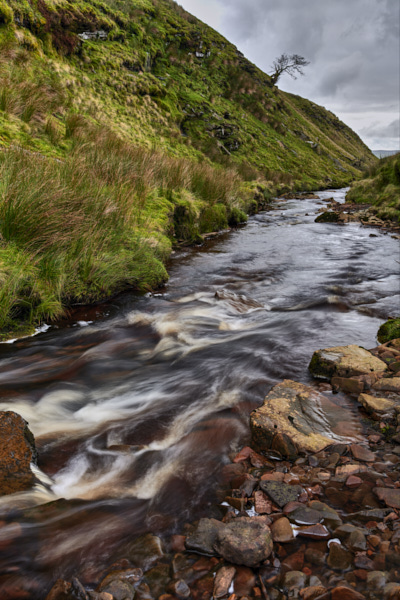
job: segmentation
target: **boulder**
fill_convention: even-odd
[[[218,530],[217,537],[214,547],[217,553],[230,563],[251,567],[255,567],[268,558],[272,552],[273,548],[273,542],[270,528],[266,525],[264,517],[238,517],[222,528]]]
[[[374,413],[383,414],[387,413],[394,412],[397,403],[392,400],[372,396],[364,393],[359,395],[358,401],[368,413]]]
[[[199,521],[195,529],[187,535],[185,544],[187,549],[193,551],[198,552],[202,554],[213,555],[215,554],[214,545],[216,541],[219,530],[224,528],[224,524],[215,519],[202,518]]]
[[[381,487],[376,487],[378,488],[374,488],[374,491],[380,500],[384,502],[388,506],[393,508],[400,509],[400,489],[385,488]]]
[[[266,397],[263,405],[251,413],[250,421],[253,443],[259,450],[263,451],[271,449],[279,451],[283,456],[293,457],[301,450],[314,453],[318,452],[335,441],[344,441],[334,431],[338,423],[338,409],[327,397],[308,386],[291,380],[286,380],[276,385]]]
[[[372,386],[374,390],[390,392],[394,392],[395,393],[400,394],[400,377],[396,377],[388,378],[384,377],[378,381]]]
[[[349,377],[367,374],[374,372],[382,373],[387,371],[387,364],[374,356],[368,351],[356,345],[349,345],[322,349],[315,352],[309,365],[309,369],[313,376],[317,378],[328,380],[335,376],[340,377]]]
[[[18,414],[12,411],[0,412],[0,495],[5,495],[23,491],[31,488],[34,483],[34,475],[31,470],[31,463],[35,463],[37,457],[34,438],[28,427],[28,423]]]

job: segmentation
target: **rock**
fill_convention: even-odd
[[[222,528],[218,529],[216,542],[214,544],[214,548],[218,554],[231,563],[250,567],[254,567],[269,557],[272,551],[273,547],[272,537],[270,528],[266,525],[264,517],[239,517],[229,523]]]
[[[146,570],[155,562],[164,555],[161,539],[153,534],[147,534],[138,538],[133,542],[129,546],[125,551],[127,558],[134,564]]]
[[[290,520],[294,522],[299,525],[313,525],[321,522],[323,517],[321,513],[318,511],[303,505],[304,506],[300,506],[290,513]]]
[[[336,437],[333,432],[338,419],[332,416],[337,413],[337,407],[328,398],[311,387],[291,380],[284,380],[283,382],[275,386],[266,397],[262,406],[251,413],[250,420],[253,442],[258,449],[265,451],[273,447],[278,448],[280,453],[285,456],[294,457],[298,448],[308,452],[316,453],[332,443]]]
[[[73,593],[71,587],[71,583],[64,581],[66,580],[58,579],[49,592],[44,600],[74,600]]]
[[[292,571],[287,573],[284,577],[283,584],[284,588],[290,592],[292,590],[299,590],[303,588],[306,580],[306,576],[303,572],[299,571]]]
[[[352,475],[350,475],[346,481],[345,485],[348,487],[352,489],[356,488],[362,484],[363,482],[364,481],[360,478],[356,476]]]
[[[297,536],[317,540],[322,540],[327,539],[331,536],[325,525],[319,524],[298,528]]]
[[[314,500],[309,503],[310,508],[317,511],[321,514],[322,520],[324,524],[334,528],[339,526],[342,524],[342,520],[336,510],[324,503],[317,500]]]
[[[365,596],[353,589],[344,586],[340,586],[333,589],[331,593],[331,600],[365,600]]]
[[[371,590],[377,591],[383,589],[386,583],[387,577],[387,573],[380,571],[372,571],[367,574],[367,585],[368,589],[373,589]]]
[[[168,564],[158,564],[145,573],[145,579],[150,589],[152,597],[158,598],[165,591],[167,587],[170,582],[170,569]]]
[[[394,508],[400,509],[400,490],[398,487],[397,489],[377,487],[373,489],[378,498],[388,506]]]
[[[326,591],[325,587],[321,585],[316,585],[318,586],[312,586],[302,589],[300,593],[302,600],[315,600],[320,596]]]
[[[364,388],[364,383],[361,381],[355,379],[339,377],[336,376],[331,378],[331,384],[334,390],[335,391],[340,390],[352,394],[359,394],[363,392]]]
[[[352,531],[348,539],[347,544],[350,549],[355,552],[361,552],[367,549],[367,543],[366,538],[364,534],[361,530],[357,528]]]
[[[254,494],[254,501],[255,511],[259,514],[272,514],[272,502],[265,495],[262,491],[255,491]]]
[[[282,517],[273,523],[270,527],[272,535],[272,538],[274,542],[284,543],[292,541],[294,538],[293,531],[291,525],[289,521],[286,517]]]
[[[335,478],[339,481],[343,481],[343,482],[347,480],[349,476],[354,475],[367,470],[367,468],[365,465],[355,464],[348,464],[336,468],[335,473]]]
[[[214,545],[217,539],[218,533],[221,530],[225,527],[223,523],[215,519],[208,519],[204,518],[200,519],[194,531],[187,535],[185,544],[187,549],[197,552],[209,555],[215,554]]]
[[[325,564],[325,554],[319,550],[317,549],[311,548],[307,548],[306,552],[305,553],[305,557],[306,561],[316,566],[321,566]]]
[[[327,563],[332,569],[337,569],[344,570],[348,569],[351,565],[352,561],[352,557],[351,553],[346,550],[343,546],[333,541],[329,546],[329,553]]]
[[[23,491],[31,488],[34,483],[34,476],[31,470],[31,462],[36,463],[37,454],[33,435],[29,429],[28,424],[21,416],[16,413],[11,411],[0,412],[0,495],[5,495]]]
[[[213,594],[214,598],[219,598],[223,597],[228,594],[228,592],[236,572],[235,567],[224,566],[217,571],[215,579]]]
[[[383,590],[383,598],[386,600],[399,600],[400,598],[400,586],[398,583],[392,582],[387,584],[386,584]]]
[[[355,345],[328,348],[316,351],[313,356],[309,368],[314,377],[330,380],[333,376],[344,377],[349,377],[377,372],[382,373],[387,371],[387,365],[382,361],[363,348]]]
[[[135,591],[131,584],[126,581],[115,579],[108,584],[105,588],[100,591],[111,594],[114,600],[133,600],[135,595]]]
[[[372,386],[374,390],[381,391],[394,392],[400,394],[400,377],[396,377],[386,378],[386,377],[379,380]]]
[[[255,574],[253,570],[246,567],[241,566],[236,569],[236,575],[234,579],[234,591],[237,597],[241,598],[245,596],[251,596],[253,589],[256,584],[256,578]]]
[[[375,454],[365,447],[357,444],[352,444],[350,447],[351,452],[353,456],[356,460],[360,460],[366,462],[374,462],[375,460]]]
[[[349,513],[347,516],[352,519],[353,519],[367,523],[370,521],[383,521],[386,516],[391,513],[391,509],[387,508],[388,509],[373,509],[358,511],[354,513]]]
[[[339,214],[336,212],[326,210],[316,217],[315,222],[318,223],[335,223],[339,222]]]
[[[383,398],[378,398],[364,393],[359,395],[358,401],[364,408],[368,413],[376,413],[380,414],[393,413],[397,404],[396,402]]]
[[[296,501],[302,491],[301,487],[297,485],[291,485],[280,482],[272,481],[261,481],[260,486],[261,490],[265,492],[271,499],[273,503],[282,508],[290,502]]]
[[[184,580],[180,579],[171,582],[166,589],[172,594],[173,594],[173,598],[177,598],[180,600],[184,600],[190,597],[191,593],[190,588]],[[216,597],[219,597],[217,596],[213,595]]]

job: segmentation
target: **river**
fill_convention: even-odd
[[[31,338],[0,346],[0,410],[14,410],[27,419],[38,444],[40,481],[32,492],[0,498],[0,511],[6,518],[0,530],[0,589],[31,580],[33,590],[58,577],[79,576],[86,585],[96,581],[101,569],[123,555],[129,541],[148,530],[161,534],[178,530],[185,522],[211,512],[222,465],[229,462],[228,456],[248,439],[248,416],[275,383],[287,378],[310,383],[307,367],[314,349],[353,343],[369,348],[376,346],[376,333],[382,321],[399,311],[398,242],[389,235],[354,223],[343,225],[314,223],[316,213],[330,196],[343,203],[346,190],[320,191],[320,200],[290,200],[274,204],[273,209],[251,217],[246,226],[207,242],[201,247],[178,251],[171,260],[169,282],[159,293],[143,295],[126,293],[99,307],[83,308],[71,320]],[[338,395],[338,418],[349,435],[357,435],[357,412]],[[39,505],[56,500],[50,509]]]

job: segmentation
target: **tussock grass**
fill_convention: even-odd
[[[154,288],[168,277],[162,262],[171,247],[164,234],[174,235],[173,214],[181,190],[199,207],[196,215],[201,231],[226,226],[232,203],[237,200],[241,182],[237,172],[217,169],[208,164],[199,164],[187,159],[173,158],[156,151],[134,146],[109,130],[98,127],[76,116],[69,121],[80,125],[70,128],[68,135],[72,140],[71,150],[64,160],[52,159],[16,148],[0,153],[0,277],[1,281],[0,310],[0,328],[8,328],[16,318],[34,322],[59,317],[71,302],[98,300],[128,286],[144,289]],[[166,208],[164,219],[157,223],[157,214],[148,215],[148,204],[157,196]]]

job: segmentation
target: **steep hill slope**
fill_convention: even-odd
[[[366,204],[372,204],[371,212],[375,213],[380,218],[400,222],[400,152],[382,159],[375,165],[369,168],[362,179],[353,183],[350,190],[347,195],[346,199],[351,202]]]
[[[163,264],[174,242],[199,240],[201,234],[245,221],[245,211],[256,210],[277,192],[346,185],[376,160],[357,135],[328,111],[300,97],[283,93],[227,40],[168,0],[0,0],[0,255],[0,330],[15,329],[17,321],[33,323],[60,315],[69,304],[100,299],[128,285],[148,290],[167,278]]]

